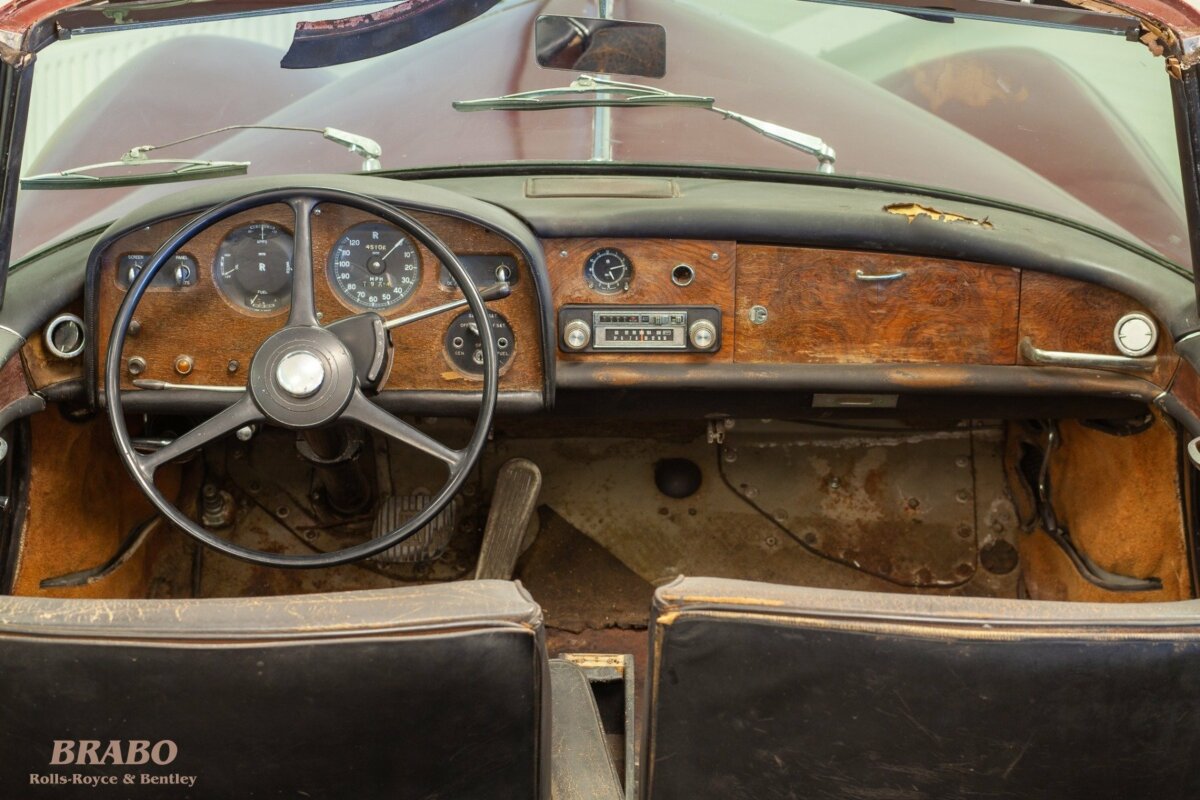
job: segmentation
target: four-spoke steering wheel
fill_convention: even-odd
[[[251,193],[205,211],[172,234],[138,274],[117,312],[108,346],[104,375],[105,400],[117,448],[133,479],[162,514],[195,539],[219,551],[256,564],[277,567],[327,567],[348,563],[383,551],[406,539],[432,520],[456,494],[483,451],[496,405],[498,389],[498,354],[491,325],[477,324],[483,357],[482,393],[473,431],[466,448],[458,450],[445,445],[377,406],[367,394],[384,383],[392,362],[388,326],[379,314],[363,313],[322,326],[315,305],[311,215],[320,203],[336,203],[372,214],[405,230],[431,251],[453,276],[476,320],[487,320],[484,294],[475,286],[458,258],[432,231],[408,214],[392,206],[355,193],[304,187]],[[268,553],[244,547],[214,534],[183,514],[155,487],[154,474],[163,465],[219,437],[260,422],[298,431],[339,422],[355,422],[441,460],[449,468],[446,482],[421,512],[402,526],[381,537],[333,552],[304,555]],[[143,455],[134,448],[125,423],[121,392],[123,348],[135,310],[156,273],[199,231],[248,209],[285,202],[294,212],[294,259],[290,311],[285,325],[260,344],[251,360],[246,391],[226,409],[156,451]]]

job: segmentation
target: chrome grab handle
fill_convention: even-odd
[[[1157,357],[1132,357],[1101,354],[1043,350],[1034,346],[1029,338],[1023,338],[1020,344],[1020,355],[1026,360],[1035,364],[1106,370],[1132,370],[1150,372],[1157,368]]]
[[[1190,440],[1187,446],[1187,453],[1191,461],[1195,467],[1200,468],[1200,437],[1197,437]]]
[[[907,273],[903,271],[897,271],[892,273],[882,274],[867,274],[860,269],[856,271],[855,276],[857,280],[867,282],[874,282],[893,281],[904,277]]]

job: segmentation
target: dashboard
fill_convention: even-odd
[[[1035,392],[1077,380],[1091,394],[1121,395],[1120,379],[1136,379],[1142,397],[1152,397],[1171,385],[1178,364],[1170,321],[1130,294],[1033,256],[993,263],[959,243],[923,254],[889,252],[867,235],[848,240],[775,230],[758,236],[752,223],[733,229],[708,212],[682,224],[612,223],[629,200],[564,199],[520,209],[520,218],[500,204],[424,186],[438,202],[401,202],[388,192],[413,192],[412,183],[346,176],[347,185],[403,206],[449,245],[481,288],[504,279],[512,293],[488,304],[501,355],[501,410],[554,407],[556,390],[814,389],[802,402],[815,407],[817,393],[849,407],[873,405],[880,388],[900,394],[949,390],[977,383],[981,392],[1024,386]],[[162,269],[140,303],[122,359],[123,384],[132,398],[161,383],[177,387],[242,387],[254,349],[287,320],[292,260],[292,209],[278,204],[245,211],[202,230]],[[436,257],[407,233],[363,211],[324,202],[312,217],[314,282],[317,308],[325,324],[366,310],[394,320],[462,297]],[[55,331],[29,338],[23,354],[32,385],[38,389],[80,377],[97,387],[112,320],[136,272],[169,236],[203,206],[203,196],[144,211],[112,226],[91,251],[79,337],[91,344],[87,358],[60,358],[54,351]],[[424,397],[424,411],[437,410],[437,399],[477,396],[480,386],[475,319],[459,309],[394,329],[396,365],[383,388],[385,398]],[[916,226],[906,219],[886,219],[901,236]],[[988,369],[1040,367],[999,378]],[[231,195],[224,187],[208,190],[214,204]]]

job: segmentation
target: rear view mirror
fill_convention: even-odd
[[[614,74],[661,78],[666,74],[666,31],[661,25],[629,21],[552,15],[544,15],[537,18],[535,29],[535,45],[537,60],[541,67],[579,71],[597,74]]]

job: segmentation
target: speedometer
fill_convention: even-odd
[[[218,248],[214,272],[214,278],[218,287],[227,298],[237,306],[254,312],[269,313],[287,307],[290,303],[293,248],[293,236],[274,223],[255,222],[234,229],[227,235]]]
[[[356,307],[378,311],[394,308],[409,299],[419,284],[421,275],[421,264],[415,245],[401,229],[383,222],[368,222],[353,226],[338,240],[330,254],[328,272],[333,287],[345,300]]]

